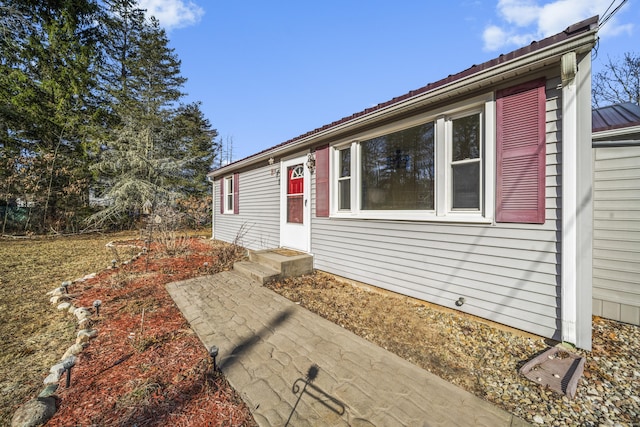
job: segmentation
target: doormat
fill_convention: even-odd
[[[534,358],[521,367],[520,373],[532,381],[542,386],[547,386],[558,393],[566,395],[568,398],[573,399],[575,395],[578,382],[583,373],[585,363],[586,359],[576,354],[568,352],[561,348],[554,347],[547,350]]]
[[[289,249],[278,248],[278,249],[273,250],[271,251],[280,255],[289,257],[301,255],[304,253],[297,251]]]

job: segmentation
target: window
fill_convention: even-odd
[[[226,177],[224,180],[224,213],[233,213],[234,199],[233,194],[234,192],[233,177]]]
[[[239,173],[234,173],[233,175],[222,178],[220,185],[220,214],[239,214]]]
[[[351,146],[338,151],[338,210],[351,210]]]
[[[481,172],[482,168],[481,159],[482,147],[481,116],[479,113],[450,120],[451,128],[451,210],[479,210],[481,205]]]
[[[287,172],[287,222],[303,224],[304,208],[304,165],[300,164],[298,165],[288,167]]]
[[[360,209],[365,210],[433,210],[434,206],[434,125],[432,122],[378,137],[360,143],[361,161],[360,171],[361,183],[361,202]]]
[[[332,146],[330,186],[321,188],[330,202],[330,216],[364,218],[475,222],[492,222],[494,188],[485,189],[486,183],[494,183],[495,125],[495,102],[493,93],[489,93],[421,116],[413,117],[394,123],[385,129],[373,129],[354,136],[355,141],[338,141]]]

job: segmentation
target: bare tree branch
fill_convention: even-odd
[[[597,73],[593,76],[592,99],[592,103],[594,107],[599,107],[619,103],[630,102],[640,106],[640,54],[627,51],[622,59],[616,59],[608,58],[608,62],[605,66],[603,71]]]

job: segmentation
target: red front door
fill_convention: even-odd
[[[304,164],[298,164],[293,166],[289,166],[287,170],[287,223],[303,223],[304,205]]]

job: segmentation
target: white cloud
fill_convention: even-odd
[[[543,2],[536,0],[499,0],[496,7],[499,19],[504,22],[500,25],[492,24],[487,26],[483,33],[484,49],[488,51],[495,51],[505,47],[518,47],[560,32],[572,24],[595,15],[603,14],[611,4],[611,0],[559,0]],[[623,33],[631,33],[634,24],[619,24],[617,17],[613,17],[598,35],[602,37],[617,35]]]
[[[535,22],[537,16],[540,8],[534,0],[499,0],[497,7],[499,15],[509,23],[514,24],[521,27],[529,25]]]
[[[168,30],[176,28],[183,28],[198,23],[204,14],[204,9],[192,1],[186,0],[139,0],[139,7],[147,10],[146,16],[153,16],[159,20],[161,26]]]
[[[496,50],[500,48],[504,45],[504,41],[506,37],[505,33],[502,28],[494,25],[486,27],[483,33],[484,46],[486,50],[492,51]]]

